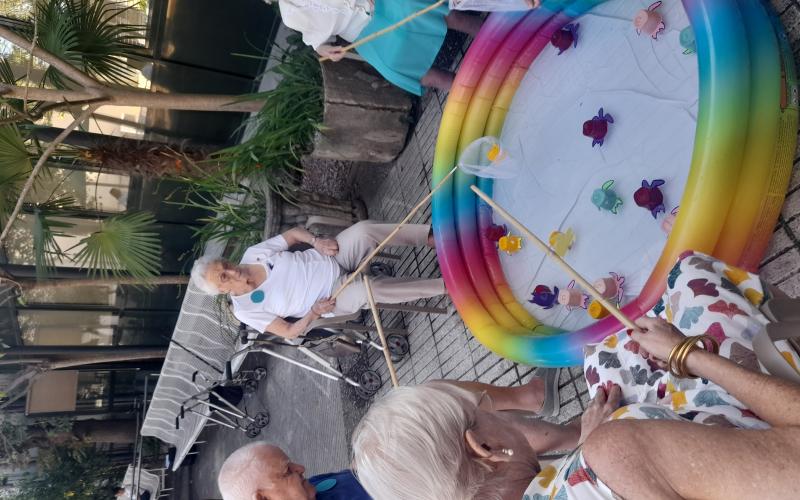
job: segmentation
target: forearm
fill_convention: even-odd
[[[524,419],[520,427],[526,439],[532,448],[539,454],[555,451],[573,449],[578,446],[581,430],[580,421],[579,419],[569,424],[563,425],[550,423],[542,420]]]
[[[293,323],[290,323],[281,318],[278,318],[271,322],[266,328],[267,332],[284,338],[293,339],[298,337],[304,334],[312,322],[321,317],[312,310],[302,318]]]
[[[308,329],[312,322],[321,317],[312,310],[299,320],[292,324],[290,331],[292,336],[289,338],[296,338],[304,334]]]
[[[290,247],[299,243],[313,244],[313,242],[315,239],[314,235],[304,228],[300,227],[296,227],[286,231],[282,234],[288,245]]]
[[[782,379],[747,370],[725,358],[700,350],[695,350],[686,359],[688,371],[694,375],[713,381],[768,423],[774,426],[800,426],[800,386]]]

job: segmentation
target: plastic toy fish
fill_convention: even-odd
[[[587,312],[592,319],[602,319],[610,314],[608,310],[599,302],[595,300],[588,305]]]
[[[633,20],[633,24],[636,30],[639,35],[643,32],[650,35],[653,39],[657,39],[659,33],[665,30],[665,26],[662,15],[656,10],[662,5],[662,1],[656,1],[650,5],[647,9],[643,9],[637,12],[637,13]]]
[[[696,41],[695,34],[691,26],[688,26],[680,32],[679,41],[682,48],[684,48],[683,54],[687,55],[692,54],[696,52]]]
[[[498,143],[494,143],[490,148],[487,153],[487,160],[494,163],[500,162],[504,160],[508,157],[507,153],[501,147]]]
[[[512,255],[517,252],[521,250],[522,246],[522,237],[514,235],[509,232],[506,236],[502,236],[498,241],[498,245],[499,249],[505,252],[509,255]]]
[[[578,39],[578,29],[581,23],[570,23],[554,33],[551,38],[551,44],[555,47],[559,49],[558,55],[560,55],[572,45],[573,47],[577,47]]]
[[[549,235],[549,243],[554,252],[560,257],[564,257],[575,241],[575,235],[572,229],[568,228],[566,232],[554,231]]]
[[[598,110],[598,115],[583,123],[583,135],[593,139],[592,146],[598,145],[602,146],[605,138],[608,132],[608,123],[614,123],[613,117],[609,114],[605,114],[602,107]]]
[[[621,303],[623,296],[623,286],[625,282],[625,278],[614,272],[610,272],[610,277],[598,279],[593,283],[593,287],[606,299],[613,300],[618,303]]]
[[[657,214],[665,211],[663,194],[659,188],[659,186],[665,185],[665,181],[661,179],[656,179],[649,183],[645,180],[642,181],[642,186],[634,193],[633,197],[636,205],[648,209],[655,219]]]
[[[603,184],[601,188],[594,190],[591,200],[594,205],[600,210],[607,210],[614,214],[618,214],[618,208],[623,205],[623,201],[612,188],[614,181],[610,180]]]
[[[554,286],[552,291],[549,287],[542,285],[537,285],[532,292],[532,296],[529,302],[542,307],[545,309],[551,309],[556,303],[559,292],[559,288]]]
[[[670,234],[676,220],[679,209],[679,207],[675,207],[670,213],[666,215],[662,221],[661,225],[661,229],[668,235]]]
[[[569,283],[567,288],[557,292],[557,299],[558,303],[565,306],[570,311],[575,308],[578,307],[585,309],[588,307],[590,297],[579,290],[575,288],[575,282],[574,280]]]
[[[484,230],[484,236],[489,240],[496,243],[504,236],[509,232],[505,224],[501,225],[493,224]]]

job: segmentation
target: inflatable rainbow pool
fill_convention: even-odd
[[[711,254],[749,270],[756,269],[772,234],[790,177],[798,126],[798,92],[792,52],[779,21],[764,0],[682,0],[695,33],[700,82],[695,148],[678,218],[659,259],[640,295],[622,308],[633,319],[644,314],[658,302],[664,290],[667,273],[682,252],[689,249]],[[449,294],[467,326],[481,343],[501,356],[530,365],[551,367],[581,365],[583,345],[598,342],[622,327],[610,316],[576,332],[565,332],[539,323],[516,299],[506,281],[494,243],[480,236],[492,222],[491,210],[468,189],[474,183],[491,195],[492,180],[474,177],[459,171],[433,198],[432,216],[440,266]],[[553,33],[606,0],[544,0],[541,8],[534,11],[491,15],[465,55],[444,109],[434,159],[433,182],[435,186],[452,168],[462,148],[483,135],[499,136],[514,94],[528,69],[548,43]]]

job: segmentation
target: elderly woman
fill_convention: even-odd
[[[390,32],[366,43],[357,49],[359,54],[391,83],[413,94],[421,95],[423,85],[449,91],[453,78],[452,73],[431,67],[442,45],[448,28],[464,32],[474,36],[480,28],[481,22],[479,18],[456,11],[449,11],[445,4]],[[313,47],[318,53],[335,61],[339,60],[345,55],[341,48],[326,44],[330,37],[339,36],[351,43],[383,29],[432,4],[431,0],[278,0],[283,23],[290,28],[300,32],[305,43]]]
[[[235,317],[260,332],[267,332],[287,338],[295,338],[303,334],[313,322],[322,316],[338,316],[352,314],[367,306],[366,290],[360,277],[345,287],[336,300],[329,298],[377,245],[390,235],[396,225],[362,221],[342,231],[335,239],[318,238],[303,228],[294,228],[247,249],[238,266],[223,259],[199,258],[191,271],[192,279],[199,288],[209,294],[230,294]],[[380,303],[402,303],[446,294],[442,279],[381,278],[373,281],[372,286],[374,299]],[[429,225],[404,225],[388,244],[410,246],[425,245],[435,247]],[[290,252],[288,248],[304,243],[313,247],[304,251]],[[292,324],[287,317],[300,318]]]
[[[621,332],[586,350],[585,375],[593,401],[582,417],[579,434],[574,424],[561,429],[542,422],[526,421],[494,409],[477,393],[434,384],[398,389],[373,406],[354,434],[354,465],[364,487],[374,499],[500,499],[504,500],[650,498],[796,498],[800,463],[800,386],[762,373],[750,341],[767,321],[760,309],[766,293],[758,277],[699,253],[683,257],[669,275],[667,293],[654,312],[667,318],[644,317],[637,321],[641,331]],[[536,458],[567,436],[572,453],[559,462],[541,467]],[[781,342],[776,344],[788,363],[797,369],[800,359]],[[719,346],[719,354],[714,353],[712,338]],[[701,339],[707,350],[696,345]]]

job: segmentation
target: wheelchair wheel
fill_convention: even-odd
[[[265,412],[259,412],[255,415],[254,420],[254,424],[259,428],[264,428],[269,424],[270,420],[270,416],[269,412],[263,411]]]
[[[265,379],[267,375],[267,370],[265,367],[261,366],[256,368],[253,371],[253,378],[258,381]]]
[[[244,393],[250,395],[254,394],[257,390],[259,385],[257,380],[253,379],[249,379],[244,381],[242,385]]]
[[[252,438],[250,439],[257,437],[261,432],[261,428],[251,423],[251,424],[246,427],[246,433],[247,437]]]
[[[407,338],[403,335],[397,334],[391,334],[386,337],[387,345],[390,353],[395,360],[401,359],[410,352],[410,345]]]
[[[382,385],[382,381],[380,375],[376,372],[372,370],[365,370],[358,376],[359,387],[355,388],[357,395],[362,399],[368,400],[372,398]]]

